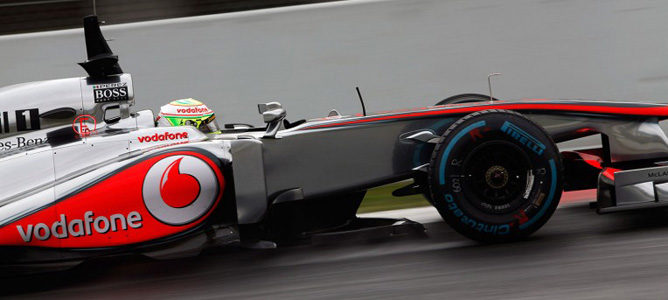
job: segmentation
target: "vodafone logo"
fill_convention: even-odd
[[[187,132],[175,133],[166,132],[162,133],[156,133],[152,135],[142,136],[140,136],[137,138],[140,143],[144,143],[161,141],[174,140],[188,139],[188,134]]]
[[[191,114],[202,113],[206,113],[210,111],[208,108],[204,107],[190,107],[188,108],[179,108],[177,109],[177,113],[184,114]]]
[[[211,164],[198,157],[190,155],[173,155],[164,158],[155,163],[149,170],[144,179],[142,191],[143,202],[153,217],[163,223],[174,226],[186,225],[195,221],[206,215],[216,202],[222,186],[219,182]]]
[[[107,234],[108,232],[125,231],[129,229],[138,229],[142,227],[142,216],[136,211],[131,212],[126,216],[122,214],[114,214],[108,217],[102,216],[98,216],[94,218],[95,214],[91,211],[87,211],[84,215],[82,219],[76,219],[68,220],[66,214],[60,214],[60,219],[52,223],[50,226],[44,223],[32,224],[28,224],[25,229],[22,225],[15,226],[24,242],[28,243],[32,241],[33,235],[37,240],[44,241],[54,237],[60,239],[65,239],[71,237],[83,237],[95,234]]]

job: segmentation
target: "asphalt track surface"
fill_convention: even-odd
[[[668,210],[659,210],[598,216],[584,202],[562,205],[548,223],[529,240],[513,244],[483,245],[462,238],[442,222],[427,224],[427,234],[415,235],[326,241],[325,244],[293,246],[269,250],[242,250],[234,248],[217,249],[193,258],[165,261],[131,258],[118,258],[94,261],[67,272],[3,280],[3,293],[13,298],[52,299],[75,298],[129,299],[174,298],[203,299],[306,299],[319,298],[342,299],[398,298],[437,299],[532,299],[536,298],[567,299],[657,299],[666,297],[668,275]]]

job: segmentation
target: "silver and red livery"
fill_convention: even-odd
[[[657,122],[668,118],[668,105],[658,104],[536,99],[513,101],[491,101],[476,95],[464,95],[440,105],[365,115],[342,116],[334,111],[325,118],[289,123],[282,105],[275,102],[259,105],[266,126],[259,128],[231,123],[221,134],[205,134],[191,126],[157,127],[151,110],[132,112],[135,96],[131,75],[123,72],[102,36],[95,16],[84,20],[89,61],[82,63],[89,76],[13,85],[0,89],[0,259],[0,263],[13,265],[54,262],[78,262],[89,257],[121,253],[139,253],[155,257],[170,257],[197,252],[205,247],[235,243],[247,244],[307,237],[312,233],[344,228],[356,220],[355,212],[368,188],[412,178],[412,183],[396,192],[396,196],[424,193],[451,226],[471,238],[488,241],[505,241],[523,237],[537,230],[551,215],[563,190],[598,188],[598,209],[599,213],[668,205],[668,139]],[[601,147],[560,152],[554,144],[591,135],[601,136]]]

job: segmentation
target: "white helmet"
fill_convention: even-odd
[[[209,109],[206,105],[199,101],[191,98],[175,100],[166,105],[162,106],[156,120],[159,126],[193,126],[205,133],[210,133],[217,132],[220,130],[215,119],[215,114],[213,110]]]

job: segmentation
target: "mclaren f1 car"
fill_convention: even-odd
[[[668,105],[656,104],[537,99],[516,101],[501,101],[474,94],[458,95],[429,107],[379,113],[342,116],[334,110],[324,118],[287,122],[285,109],[276,101],[258,106],[266,126],[256,128],[229,123],[223,131],[208,135],[191,126],[157,127],[152,111],[132,111],[135,96],[131,74],[124,73],[101,33],[96,16],[83,20],[88,59],[82,65],[88,76],[11,85],[0,90],[0,263],[8,265],[78,262],[91,257],[122,253],[138,253],[156,257],[169,257],[184,253],[197,253],[205,247],[234,243],[275,242],[308,238],[310,234],[340,228],[352,222],[367,189],[385,184],[412,179],[412,183],[396,191],[396,195],[424,194],[449,225],[464,236],[484,242],[503,242],[521,239],[540,229],[552,215],[564,190],[598,189],[596,210],[600,213],[668,205],[668,139],[657,122],[668,117]],[[560,151],[556,143],[593,135],[600,136],[602,146],[574,151]]]

